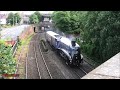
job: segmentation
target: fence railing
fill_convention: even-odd
[[[17,36],[17,39],[14,45],[11,50],[11,52],[14,58],[17,48],[18,48],[19,39],[19,36]]]

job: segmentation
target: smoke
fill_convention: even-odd
[[[75,40],[75,36],[72,34],[68,34],[64,33],[58,29],[57,29],[53,31],[60,35],[65,37],[72,41],[74,41]]]
[[[75,40],[75,37],[71,34],[65,36],[72,41]]]

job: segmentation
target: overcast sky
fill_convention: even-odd
[[[0,11],[1,14],[4,14],[12,12],[14,13],[18,12],[26,14],[29,14],[27,15],[34,13],[36,11]],[[53,11],[39,11],[39,12],[44,14],[53,13]]]

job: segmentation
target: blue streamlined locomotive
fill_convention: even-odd
[[[50,44],[52,46],[56,49],[57,49],[60,55],[66,60],[66,64],[71,65],[79,66],[83,61],[83,56],[81,54],[80,47],[74,40],[70,40],[67,38],[63,36],[61,36],[58,34],[52,31],[47,31],[46,34],[46,39]]]

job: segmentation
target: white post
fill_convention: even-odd
[[[14,25],[14,15],[13,17],[13,27]]]
[[[17,16],[16,18],[16,25],[17,23]]]

